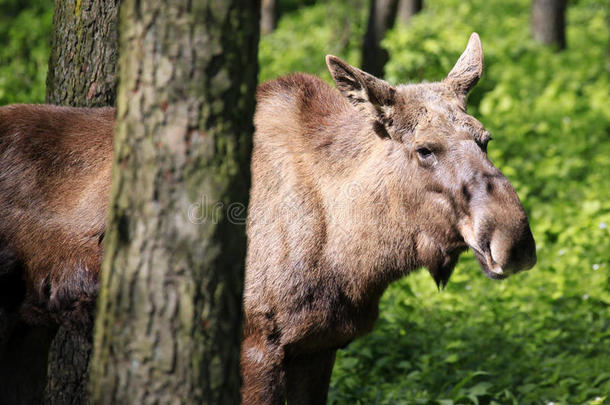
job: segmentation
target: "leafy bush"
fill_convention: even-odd
[[[43,102],[45,97],[45,85],[52,28],[53,2],[49,0],[0,0],[0,105],[18,102],[32,103]]]
[[[280,19],[277,30],[261,38],[259,49],[259,60],[260,64],[259,81],[265,81],[290,72],[308,72],[319,76],[331,81],[325,62],[325,54],[333,54],[342,58],[353,64],[359,65],[361,40],[364,34],[366,19],[364,0],[355,0],[351,2],[337,2],[333,4],[322,2],[309,7],[304,7],[286,15]]]

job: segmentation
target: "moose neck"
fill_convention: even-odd
[[[410,188],[401,183],[412,181],[408,165],[405,165],[405,152],[398,143],[379,138],[368,125],[348,114],[344,114],[335,120],[337,126],[326,129],[334,132],[332,139],[324,148],[318,148],[318,153],[334,155],[335,159],[320,158],[316,160],[318,165],[324,165],[325,176],[316,178],[324,208],[327,235],[324,256],[329,265],[340,274],[343,286],[347,293],[355,302],[370,299],[376,300],[391,282],[406,274],[420,265],[417,257],[416,248],[419,227],[413,217],[418,202],[414,201],[417,185],[413,184],[412,193],[405,194],[404,190]]]

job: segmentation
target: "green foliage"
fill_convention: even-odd
[[[453,66],[473,30],[481,34],[486,62],[484,77],[469,98],[469,111],[482,121],[495,139],[489,146],[490,159],[508,176],[526,206],[537,243],[539,262],[533,270],[496,283],[484,277],[470,253],[462,258],[446,290],[440,293],[424,269],[390,287],[382,301],[380,317],[374,332],[339,352],[331,383],[330,404],[610,404],[610,74],[608,10],[604,0],[581,0],[569,3],[566,52],[557,53],[532,41],[529,28],[530,0],[489,1],[430,0],[408,26],[398,26],[383,41],[391,54],[386,70],[388,80],[395,83],[441,80]],[[261,80],[292,71],[307,71],[329,79],[323,59],[326,53],[336,53],[357,65],[366,9],[350,10],[353,19],[345,46],[337,48],[344,24],[338,24],[325,2],[285,15],[277,31],[261,40]],[[332,6],[340,11],[344,1]]]
[[[18,102],[31,103],[43,102],[45,97],[45,85],[52,28],[53,0],[0,0],[0,105]]]
[[[260,64],[259,81],[265,81],[287,73],[296,72],[308,72],[330,80],[330,76],[325,63],[325,54],[333,54],[342,58],[353,64],[359,65],[361,40],[366,28],[366,14],[362,12],[365,8],[365,0],[354,0],[349,2],[320,2],[310,7],[301,8],[292,13],[287,14],[279,20],[277,30],[261,38],[259,49],[259,60]]]

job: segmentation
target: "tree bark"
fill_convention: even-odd
[[[241,305],[245,248],[244,219],[249,187],[249,163],[256,82],[260,3],[246,0],[205,1],[171,0],[126,0],[121,7],[120,74],[112,193],[94,341],[94,352],[91,371],[92,401],[97,404],[198,403],[239,403],[239,352],[241,337]]]
[[[47,80],[47,102],[53,104],[89,107],[115,105],[117,75],[116,74],[118,41],[117,16],[119,0],[55,0],[54,27]]]
[[[116,96],[118,47],[118,0],[55,0],[54,28],[47,80],[47,103],[86,107],[94,107],[114,105]],[[44,395],[44,403],[49,404],[83,404],[88,402],[88,387],[89,363],[92,347],[91,337],[92,331],[80,331],[61,326],[51,343],[49,356],[47,384]]]
[[[118,0],[55,0],[54,28],[47,80],[47,102],[53,104],[87,107],[94,107],[114,105],[116,95],[118,47]],[[65,326],[61,326],[51,343],[48,360],[48,372],[46,388],[44,394],[44,404],[83,404],[88,402],[88,379],[89,361],[92,349],[91,330],[86,331],[72,330]]]
[[[408,23],[412,17],[421,11],[423,7],[423,0],[399,0],[399,4],[397,13],[397,17],[400,22],[404,24]]]
[[[364,36],[362,54],[362,68],[367,72],[378,77],[383,77],[384,73],[384,67],[389,58],[388,52],[380,44],[387,30],[393,26],[396,17],[397,7],[397,0],[371,0],[367,30]]]
[[[546,45],[556,46],[558,50],[566,48],[565,27],[565,15],[567,4],[567,0],[532,0],[532,28],[534,39]]]
[[[260,25],[260,31],[262,35],[270,33],[276,28],[277,24],[277,0],[262,0],[261,14]]]
[[[61,326],[52,340],[48,358],[48,375],[44,395],[43,404],[71,405],[87,404],[89,395],[88,390],[89,363],[92,349],[90,334],[86,334],[81,331],[77,331]]]
[[[72,330],[64,326],[59,328],[27,325],[0,313],[0,332],[8,334],[1,337],[6,347],[0,352],[0,401],[3,405],[14,404],[83,404],[87,402],[88,364],[92,346],[91,339],[92,331]],[[118,42],[117,21],[117,0],[55,0],[54,29],[47,81],[47,102],[54,104],[92,107],[114,104],[116,90],[116,66]]]

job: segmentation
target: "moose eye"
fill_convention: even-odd
[[[429,148],[423,147],[417,148],[416,151],[421,159],[426,159],[432,156],[432,152]]]
[[[430,167],[436,164],[437,160],[435,155],[429,147],[421,146],[416,149],[417,154],[420,165],[426,167]]]

